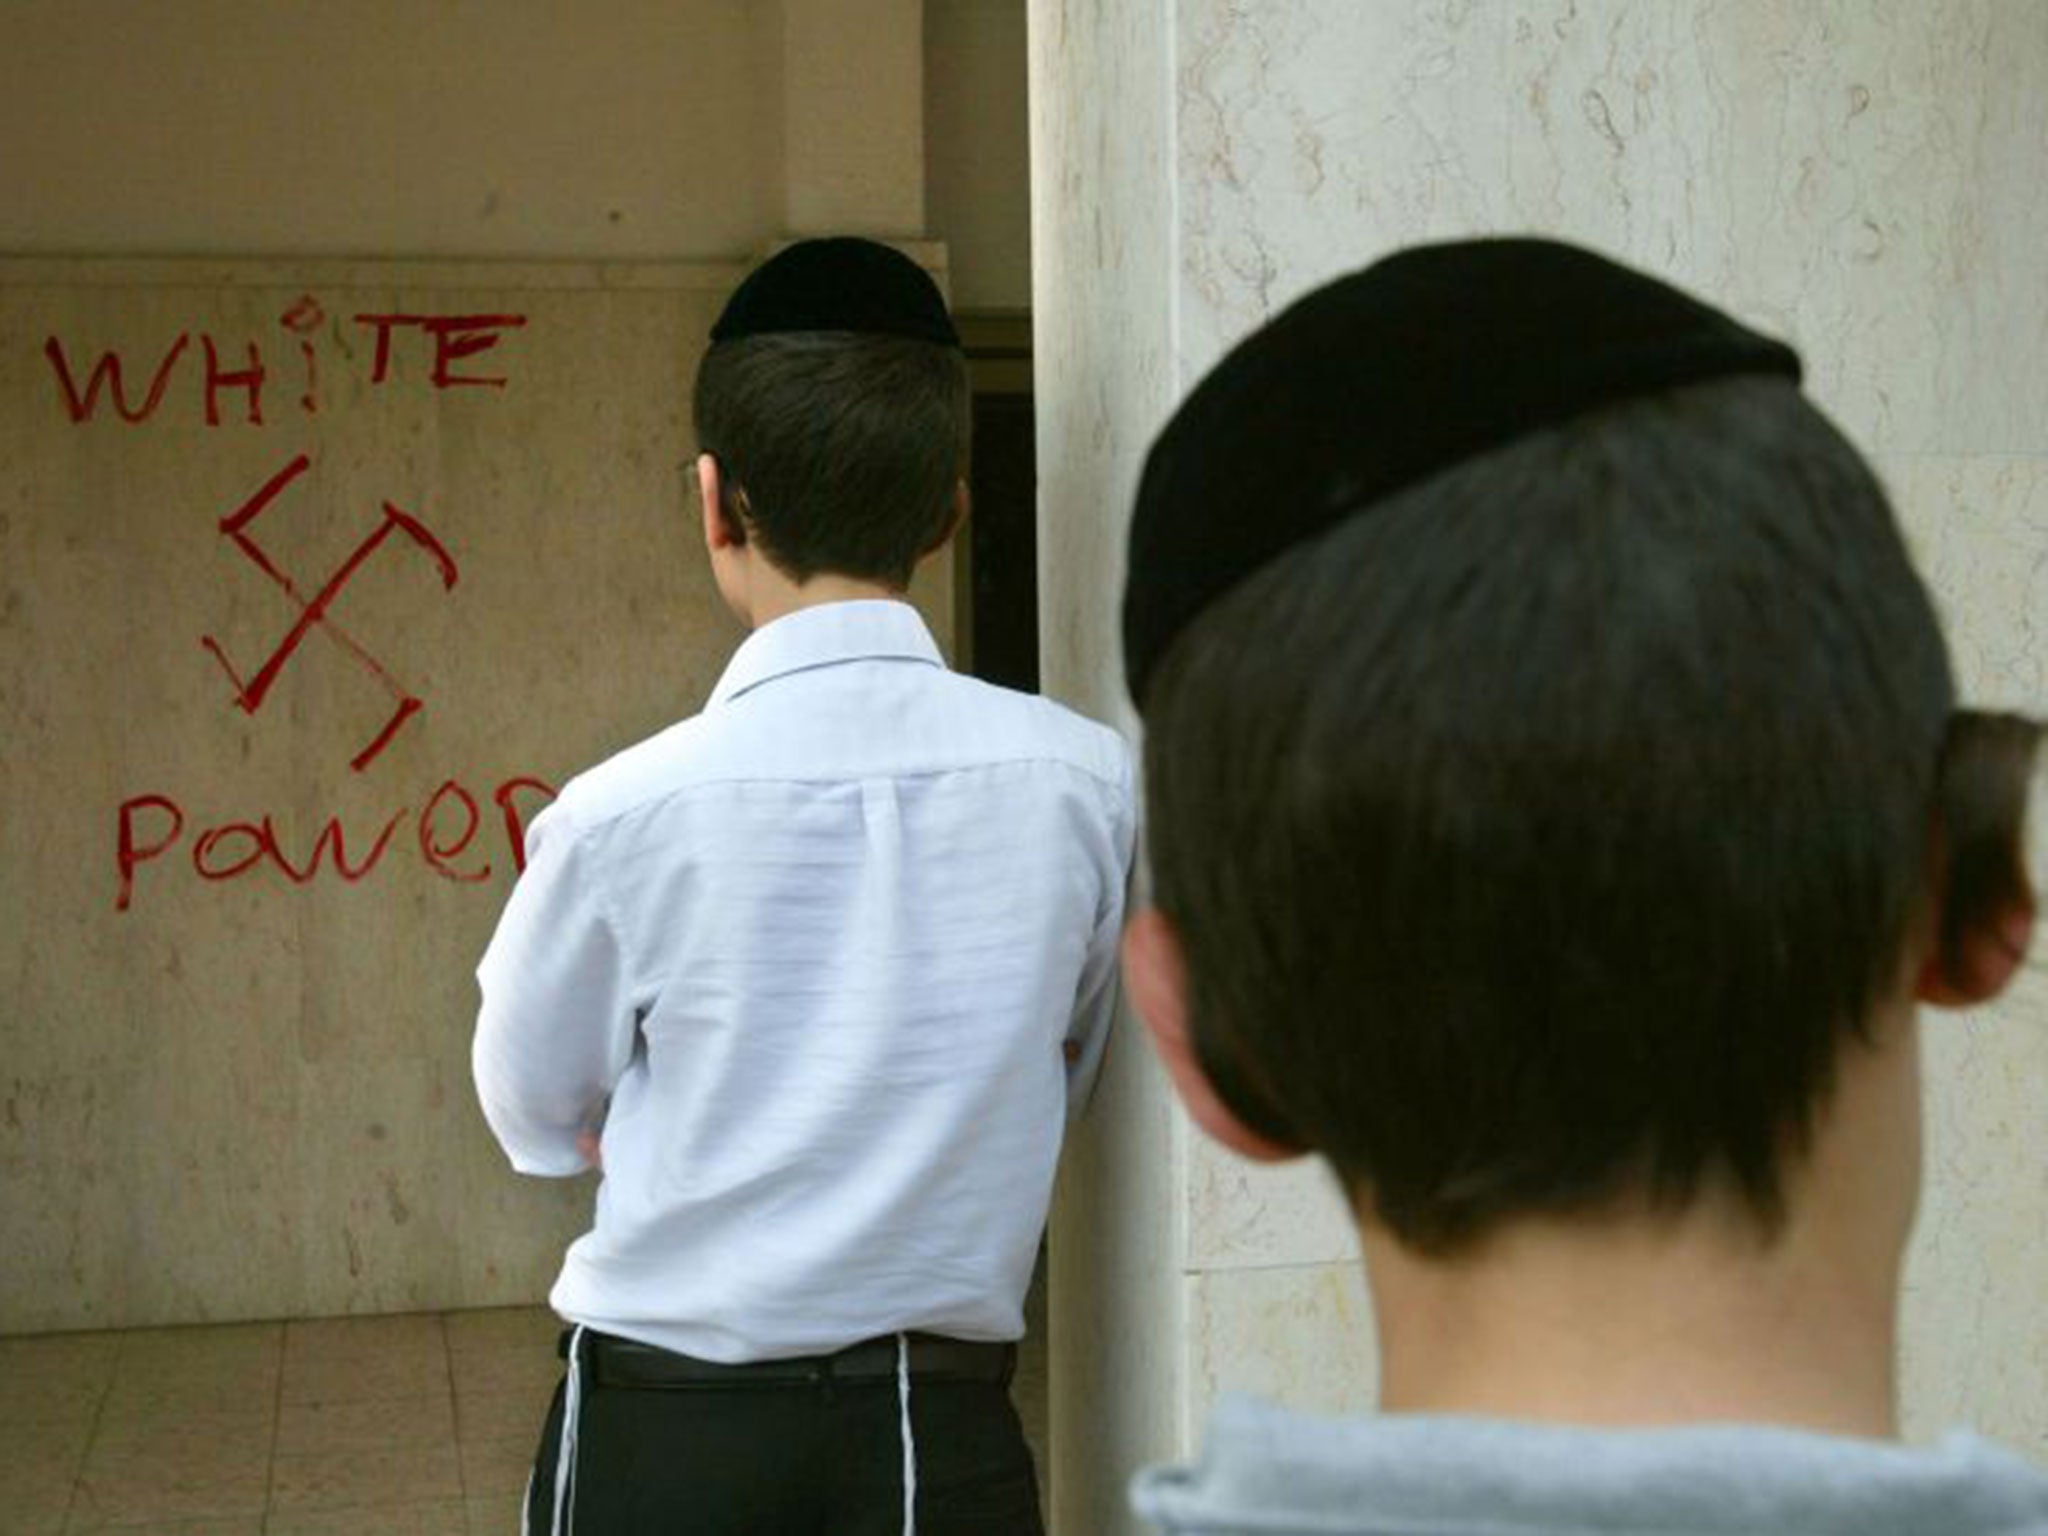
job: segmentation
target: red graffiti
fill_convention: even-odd
[[[310,457],[301,453],[263,485],[237,511],[219,521],[219,530],[300,608],[299,618],[254,676],[245,681],[212,635],[201,638],[236,687],[236,704],[247,714],[257,713],[286,662],[316,625],[322,627],[396,699],[395,710],[377,734],[350,762],[358,773],[368,766],[423,703],[398,682],[362,646],[333,622],[326,612],[355,573],[394,531],[403,533],[435,562],[445,591],[453,588],[459,576],[455,560],[424,523],[384,501],[383,519],[309,600],[246,531],[293,480],[310,468]]]
[[[465,870],[451,862],[463,853],[473,841],[481,824],[481,814],[475,798],[459,783],[451,778],[439,787],[418,819],[418,841],[422,859],[440,876],[460,883],[477,883],[489,878],[490,866]],[[437,836],[437,814],[445,802],[455,805],[461,813],[459,828],[450,840]]]
[[[176,842],[183,829],[185,819],[182,810],[166,797],[152,794],[132,798],[124,802],[120,810],[117,844],[117,866],[121,874],[116,904],[117,910],[127,910],[132,896],[133,872],[139,865],[164,853]],[[170,816],[170,826],[161,837],[145,846],[136,842],[135,827],[137,813],[151,808]]]
[[[211,335],[202,335],[206,364],[205,397],[205,420],[210,427],[220,425],[219,396],[223,388],[246,390],[248,397],[246,419],[250,424],[262,425],[261,388],[266,376],[257,347],[252,343],[248,344],[249,368],[223,372],[214,339]]]
[[[316,332],[325,322],[326,317],[324,309],[312,295],[305,294],[281,316],[279,322],[284,327],[301,335],[309,335]]]
[[[491,878],[495,866],[473,847],[484,823],[476,796],[454,778],[436,789],[417,813],[402,806],[368,832],[358,829],[353,840],[338,817],[325,818],[302,857],[287,851],[288,841],[271,815],[225,820],[201,829],[191,840],[186,857],[193,875],[209,884],[230,881],[267,869],[299,888],[326,876],[345,884],[358,884],[373,874],[388,855],[399,827],[412,816],[420,860],[440,877],[462,884],[479,884]],[[178,802],[162,794],[143,794],[123,801],[116,816],[116,911],[131,910],[140,869],[165,858],[182,841],[188,818]],[[543,780],[522,775],[502,782],[490,797],[502,813],[504,840],[515,871],[525,870],[525,818],[519,797],[538,795],[552,801],[557,792]]]
[[[310,337],[325,323],[325,311],[311,295],[305,295],[280,317],[279,324],[300,337],[299,343],[306,374],[306,388],[300,399],[301,406],[309,415],[317,413],[317,392],[318,374],[316,352]]]
[[[516,797],[522,790],[546,795],[551,801],[558,793],[543,780],[530,777],[516,777],[501,783],[492,796],[501,812],[506,837],[513,854],[517,872],[523,873],[526,866],[524,823],[516,804]]]
[[[458,365],[498,346],[507,332],[527,326],[527,316],[516,314],[365,313],[353,319],[374,331],[370,383],[381,386],[393,377],[394,336],[415,331],[431,341],[431,357],[423,375],[435,390],[507,387],[507,375],[466,371]],[[102,398],[112,404],[111,419],[135,426],[156,417],[195,333],[187,330],[176,335],[149,372],[146,390],[138,402],[130,399],[129,377],[141,375],[117,350],[102,350],[82,377],[63,341],[54,335],[47,337],[43,351],[51,367],[60,405],[71,422],[82,426],[101,418]],[[230,413],[248,425],[265,425],[261,394],[270,373],[257,339],[228,344],[203,331],[198,333],[204,364],[199,404],[205,425],[218,428]],[[301,357],[307,385],[298,402],[309,415],[317,413],[318,360],[314,339],[328,319],[318,300],[307,293],[278,318]],[[223,412],[223,392],[243,391],[247,403],[239,413]],[[234,366],[223,366],[223,358],[235,359]],[[245,351],[247,367],[238,363]]]
[[[157,411],[174,367],[189,342],[189,335],[180,333],[156,368],[146,397],[138,407],[129,405],[124,387],[122,362],[119,353],[104,352],[93,367],[82,395],[60,341],[54,336],[47,339],[44,351],[53,368],[66,412],[73,423],[83,423],[94,416],[102,386],[108,387],[118,417],[132,425],[146,420]]]
[[[452,315],[436,316],[388,313],[355,315],[356,322],[375,328],[376,340],[371,383],[382,383],[389,377],[393,330],[400,327],[419,327],[434,339],[434,360],[429,377],[438,389],[460,386],[504,387],[507,381],[501,376],[454,375],[448,370],[455,361],[495,347],[500,339],[498,332],[526,325],[525,316],[505,314]]]

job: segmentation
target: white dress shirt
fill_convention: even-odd
[[[982,1341],[1016,1339],[1066,1116],[1084,1098],[1105,1044],[1134,818],[1131,760],[1119,735],[1047,701],[950,673],[913,607],[866,600],[806,608],[760,628],[737,651],[703,711],[576,778],[529,828],[528,861],[477,973],[483,997],[472,1059],[484,1115],[517,1170],[551,1176],[583,1172],[578,1133],[602,1125],[603,1171],[592,1228],[571,1246],[550,1301],[571,1322],[724,1363],[820,1352],[908,1329]]]

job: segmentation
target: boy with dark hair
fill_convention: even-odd
[[[1127,985],[1196,1121],[1251,1157],[1324,1156],[1353,1205],[1376,1304],[1383,1416],[1319,1422],[1235,1400],[1218,1409],[1200,1465],[1141,1477],[1135,1502],[1164,1531],[1508,1535],[1513,1532],[2048,1533],[2048,1474],[1964,1435],[1926,1451],[1892,1444],[1897,1287],[1919,1187],[1915,1001],[1967,1006],[1998,994],[2024,958],[2034,915],[2021,838],[2037,725],[1957,710],[1943,640],[1882,491],[1861,459],[1800,392],[1795,354],[1656,280],[1555,242],[1499,239],[1411,249],[1312,294],[1241,345],[1193,392],[1151,450],[1133,522],[1125,620],[1127,679],[1143,716],[1155,907],[1134,917],[1124,943]]]
[[[901,254],[863,240],[792,245],[745,280],[716,324],[694,390],[704,540],[719,592],[751,629],[702,712],[578,777],[531,827],[528,863],[483,962],[474,1070],[486,1118],[521,1172],[567,1176],[603,1162],[593,1227],[571,1247],[550,1300],[572,1327],[527,1499],[527,1529],[673,1533],[816,1532],[1035,1536],[1041,1529],[1032,1462],[1006,1391],[1066,1112],[1083,1098],[1105,1042],[1133,821],[1131,766],[1117,735],[1047,702],[952,675],[904,592],[916,563],[946,542],[964,508],[969,405],[964,360],[937,288]]]

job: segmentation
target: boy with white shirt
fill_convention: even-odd
[[[1146,724],[1146,795],[1156,907],[1132,919],[1125,981],[1197,1123],[1250,1157],[1324,1157],[1356,1214],[1379,1334],[1379,1415],[1325,1420],[1236,1399],[1218,1408],[1197,1465],[1142,1475],[1134,1502],[1163,1532],[1341,1536],[2048,1536],[2048,1472],[1964,1434],[1929,1449],[1893,1444],[1897,1290],[1920,1179],[1916,1002],[1962,1007],[1998,995],[2025,957],[2035,912],[2021,836],[2039,724],[1958,708],[1940,630],[1881,489],[1860,456],[1799,392],[1796,354],[1655,279],[1555,241],[1496,239],[1414,248],[1326,285],[1243,342],[1193,391],[1151,449],[1133,520],[1124,619],[1127,679]]]
[[[916,562],[947,542],[963,510],[969,404],[963,355],[936,287],[901,254],[863,240],[820,240],[790,246],[741,284],[715,327],[694,390],[704,539],[720,593],[754,632],[735,654],[703,711],[575,779],[531,828],[528,864],[483,962],[474,1069],[486,1118],[521,1172],[570,1176],[603,1158],[594,1224],[571,1248],[550,1300],[565,1319],[565,1370],[527,1495],[529,1530],[1039,1533],[1034,1474],[1006,1388],[1065,1117],[1084,1095],[1105,1043],[1133,822],[1131,771],[1120,737],[1053,704],[951,674],[904,592]]]

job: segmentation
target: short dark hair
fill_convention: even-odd
[[[1689,386],[1602,409],[1489,452],[1378,503],[1266,565],[1196,619],[1164,655],[1145,707],[1148,813],[1157,902],[1183,937],[1196,1054],[1230,1108],[1269,1138],[1318,1150],[1399,1239],[1423,1252],[1451,1252],[1511,1215],[1581,1210],[1636,1189],[1671,1207],[1727,1174],[1768,1226],[1781,1216],[1784,1158],[1804,1142],[1844,1039],[1861,1035],[1872,1003],[1896,987],[1907,934],[1924,915],[1938,799],[1990,740],[2007,765],[1965,798],[1988,808],[1971,837],[2008,850],[1991,883],[2026,881],[2012,857],[2034,727],[1958,731],[1945,646],[1882,490],[1860,456],[1787,380],[1752,377]]]
[[[919,558],[946,536],[967,460],[971,415],[965,359],[958,349],[904,337],[833,331],[768,334],[715,344],[702,357],[696,379],[692,409],[700,448],[718,459],[725,491],[723,517],[799,583],[824,572],[906,586]]]

